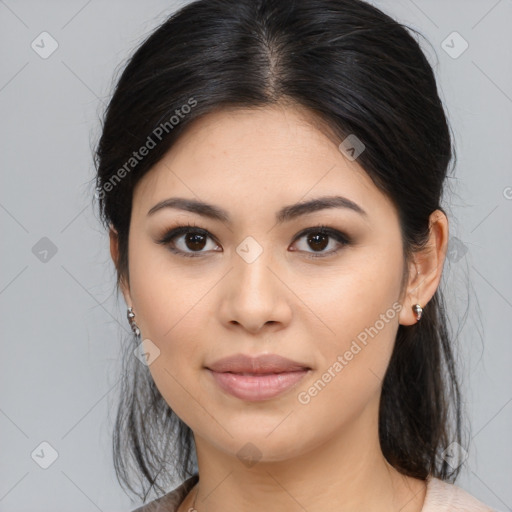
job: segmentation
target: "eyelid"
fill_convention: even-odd
[[[336,240],[342,247],[326,252],[314,252],[294,250],[294,252],[301,252],[305,253],[306,257],[313,259],[320,258],[326,258],[336,254],[345,246],[352,244],[352,238],[343,232],[335,228],[323,224],[309,227],[302,230],[294,236],[292,244],[310,233],[314,234],[321,233],[331,238]],[[198,226],[192,222],[190,223],[182,224],[164,231],[166,232],[155,242],[162,245],[170,246],[173,240],[185,234],[191,233],[198,233],[212,239],[218,245],[220,245],[214,236],[207,230]],[[186,257],[201,257],[209,252],[192,251],[188,252],[169,247],[169,250],[175,254]]]

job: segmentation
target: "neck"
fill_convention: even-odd
[[[310,512],[352,512],[363,510],[370,512],[421,512],[426,490],[426,482],[402,475],[387,462],[382,453],[378,437],[378,423],[375,416],[374,421],[361,417],[352,425],[347,427],[342,433],[336,432],[322,444],[285,460],[267,460],[262,453],[261,459],[249,467],[237,457],[220,450],[196,434],[195,439],[200,480],[185,500],[180,510],[189,510],[193,505],[197,512],[216,512],[234,510],[253,512],[264,510],[306,510]],[[301,448],[296,444],[293,449]]]

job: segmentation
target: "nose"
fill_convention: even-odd
[[[222,322],[229,328],[238,325],[251,334],[256,334],[265,329],[280,330],[290,323],[292,312],[290,301],[293,295],[285,283],[286,279],[282,270],[270,260],[265,251],[255,261],[247,262],[236,253],[233,264],[234,268],[227,275],[222,286],[220,311]]]

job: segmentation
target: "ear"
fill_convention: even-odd
[[[399,323],[403,325],[412,325],[418,321],[411,306],[418,303],[424,309],[436,291],[440,282],[448,245],[449,231],[447,216],[440,210],[436,210],[430,214],[429,222],[430,236],[425,248],[414,254],[413,260],[409,265],[409,280],[403,303],[403,307],[399,315]]]
[[[119,256],[118,233],[111,224],[110,226],[109,232],[110,242],[110,251],[112,259],[117,270],[119,273]],[[124,275],[120,279],[120,287],[127,305],[130,306],[132,305],[132,301],[130,293],[129,284],[125,280]]]

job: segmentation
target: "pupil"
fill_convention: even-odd
[[[308,242],[309,243],[315,245],[320,244],[318,245],[321,245],[316,247],[314,246],[311,248],[316,249],[323,250],[328,245],[327,238],[328,240],[328,236],[324,234],[319,233],[309,237]],[[321,240],[319,243],[319,239],[323,239],[323,243]]]
[[[205,247],[204,235],[198,234],[190,234],[190,233],[186,235],[186,244],[188,249],[195,250],[199,250]]]

